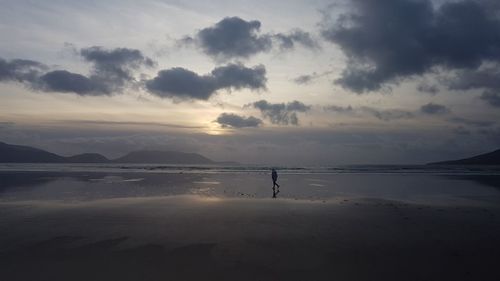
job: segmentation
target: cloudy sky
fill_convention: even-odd
[[[155,149],[197,152],[216,160],[228,160],[250,163],[290,165],[380,164],[412,164],[467,156],[500,148],[500,9],[496,0],[438,1],[415,0],[269,1],[222,1],[46,1],[0,0],[0,141],[34,146],[65,155],[96,151],[110,157],[116,157],[132,150]]]

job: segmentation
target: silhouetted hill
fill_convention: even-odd
[[[456,160],[430,163],[428,164],[435,165],[500,165],[500,149],[499,149],[492,152],[483,154],[468,158]]]
[[[66,162],[65,157],[39,149],[33,148],[28,146],[14,145],[4,143],[0,141],[0,162],[7,163],[61,163]]]
[[[0,142],[0,163],[123,163],[146,164],[150,163],[159,164],[219,164],[199,154],[193,153],[176,152],[170,151],[137,151],[131,152],[122,157],[114,160],[110,160],[100,154],[94,153],[87,153],[66,157],[62,156],[39,149],[34,148],[27,146],[13,145]],[[223,163],[235,163],[233,162],[220,162]]]
[[[66,162],[73,163],[106,163],[111,161],[102,155],[95,153],[83,153],[85,154],[73,155],[75,156],[66,157]]]
[[[117,159],[113,160],[113,162],[120,163],[144,163],[167,164],[214,164],[215,162],[201,155],[194,153],[190,153],[167,151],[135,151],[129,153],[126,155]]]

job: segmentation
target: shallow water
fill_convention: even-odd
[[[268,172],[251,172],[229,173],[224,172],[198,173],[191,172],[187,173],[117,172],[76,171],[68,172],[34,171],[0,171],[0,201],[49,200],[82,201],[117,198],[183,195],[195,195],[222,198],[271,198],[273,194],[271,177]],[[281,186],[276,198],[308,200],[328,200],[338,198],[367,198],[404,201],[416,203],[437,204],[483,204],[500,202],[500,175],[482,174],[463,174],[385,173],[281,173],[278,181]]]

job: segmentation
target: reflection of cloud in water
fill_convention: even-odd
[[[106,176],[102,178],[93,178],[89,179],[89,181],[98,182],[111,183],[130,182],[139,182],[144,180],[144,178],[133,178],[127,179],[121,176]]]
[[[142,181],[145,179],[143,178],[135,178],[131,179],[126,179],[122,181],[124,182],[137,182]]]
[[[321,182],[328,182],[326,180],[313,178],[309,178],[307,179],[306,180],[306,181]]]
[[[190,193],[192,194],[201,195],[213,195],[214,193],[214,189],[212,188],[207,187],[205,188],[194,188],[190,189]]]
[[[309,186],[322,187],[324,187],[326,185],[314,183],[309,183]]]
[[[106,177],[98,178],[93,178],[88,180],[90,181],[103,182],[108,183],[121,182],[123,181],[123,177],[119,176],[104,176]]]
[[[199,184],[214,185],[218,185],[222,182],[216,181],[195,181],[192,183]]]

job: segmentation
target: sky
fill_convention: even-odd
[[[33,146],[63,155],[94,152],[113,158],[134,150],[171,150],[200,153],[214,160],[276,165],[416,164],[466,157],[500,148],[500,13],[500,4],[493,0],[458,0],[450,1],[404,0],[222,1],[48,1],[0,0],[0,141]]]

